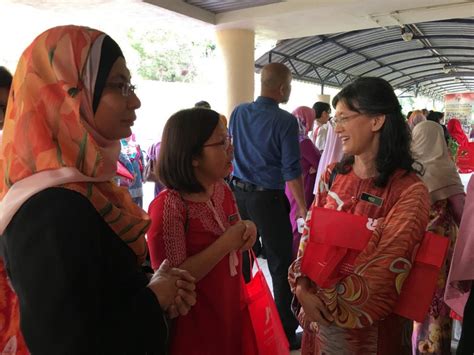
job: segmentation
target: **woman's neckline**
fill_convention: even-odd
[[[181,196],[185,201],[195,203],[203,203],[208,204],[206,203],[212,202],[216,189],[218,183],[216,183],[212,185],[212,192],[209,196],[203,197],[205,196],[194,196],[198,194],[189,194],[185,195],[181,194]]]

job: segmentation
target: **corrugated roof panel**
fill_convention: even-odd
[[[423,64],[427,65],[436,64],[440,63],[440,60],[438,58],[430,56],[425,56],[427,57],[417,58],[413,58],[409,61],[404,61],[400,63],[394,65],[394,61],[390,61],[381,60],[381,62],[385,63],[395,69],[402,70],[403,70],[408,67],[413,66],[423,65]]]
[[[376,57],[384,55],[390,53],[395,53],[399,51],[403,51],[415,49],[419,49],[423,48],[423,45],[417,41],[403,42],[401,39],[400,42],[391,43],[389,44],[379,45],[373,44],[373,48],[369,48],[359,51],[359,52],[367,56],[372,57]]]
[[[326,61],[330,58],[337,56],[342,55],[347,51],[331,43],[325,43],[321,45],[321,46],[300,54],[298,57],[304,60],[308,60],[317,63],[321,63]]]
[[[368,74],[364,75],[365,76],[379,77],[385,75],[389,73],[391,73],[394,71],[390,68],[386,67],[378,67],[380,68],[376,69]]]
[[[467,18],[465,19],[454,19],[442,21],[420,23],[415,25],[426,35],[439,34],[446,34],[457,35],[461,34],[466,33],[474,34],[474,29],[472,23],[472,18]]]
[[[384,77],[382,78],[390,82],[394,80],[402,77],[406,77],[406,75],[402,73],[398,72],[392,72],[390,73],[385,74],[387,75],[382,75],[379,77]]]
[[[455,55],[459,56],[460,55],[464,55],[467,57],[471,57],[471,59],[474,58],[474,47],[471,49],[455,49],[457,50],[449,49],[439,49],[437,50],[441,55],[449,57],[451,55]]]
[[[431,80],[444,75],[443,67],[447,63],[461,62],[468,66],[474,62],[474,18],[469,18],[410,25],[406,27],[415,33],[415,38],[411,41],[406,42],[402,40],[399,26],[394,26],[387,29],[377,28],[289,40],[281,41],[273,51],[282,52],[283,56],[273,56],[272,61],[281,61],[285,54],[292,57],[294,65],[300,74],[304,74],[308,67],[308,62],[313,63],[318,69],[318,73],[327,80],[326,85],[338,85],[336,78],[340,81],[346,74],[358,76],[381,76],[396,84],[411,86],[413,82]],[[319,82],[319,77],[311,70],[304,75],[305,79],[315,82]],[[262,65],[268,63],[268,54],[256,60],[256,65]],[[331,70],[335,70],[336,76],[327,77]],[[456,35],[456,38],[442,38],[447,35]],[[451,49],[441,49],[437,47],[454,47]],[[416,36],[429,36],[417,40]],[[474,67],[474,64],[464,71]],[[322,64],[325,68],[318,67]],[[467,47],[462,49],[455,47]]]
[[[364,74],[368,72],[374,71],[380,69],[381,67],[379,64],[374,61],[365,61],[365,62],[359,65],[348,70],[345,70],[350,74],[359,76]]]
[[[261,6],[274,3],[282,2],[282,0],[228,0],[224,1],[218,0],[185,0],[183,1],[189,4],[215,13],[219,13],[236,10],[254,7]]]
[[[411,75],[421,71],[430,70],[435,70],[440,72],[441,73],[443,72],[443,68],[445,64],[441,63],[435,63],[435,64],[409,68],[403,69],[401,70],[403,73]]]
[[[400,30],[394,30],[392,27],[386,30],[379,28],[364,30],[363,34],[357,33],[351,35],[351,32],[347,33],[347,35],[340,39],[338,39],[338,42],[347,47],[356,48],[365,46],[369,44],[374,43],[400,38]]]
[[[336,61],[331,61],[325,64],[328,67],[339,70],[343,70],[349,66],[350,66],[355,63],[364,63],[367,61],[366,58],[356,53],[351,53],[342,57]]]

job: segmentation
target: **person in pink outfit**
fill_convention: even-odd
[[[461,337],[458,345],[457,354],[474,354],[474,339],[472,336],[474,333],[474,293],[472,288],[474,277],[474,219],[471,217],[474,216],[474,177],[471,177],[467,190],[467,195],[457,241],[455,245],[451,266],[444,298],[446,304],[459,315],[463,315],[463,328]]]
[[[314,145],[308,135],[311,130],[313,129],[315,117],[315,112],[312,108],[304,106],[300,106],[291,113],[297,118],[299,127],[299,140],[301,156],[300,162],[302,170],[304,195],[307,207],[308,209],[311,205],[314,198],[312,190],[316,179],[316,175],[321,155],[319,151]],[[297,219],[296,215],[298,208],[297,202],[288,186],[286,186],[285,191],[287,197],[290,203],[290,221],[292,226],[293,236],[293,258],[295,258],[297,253],[301,236],[298,230]]]

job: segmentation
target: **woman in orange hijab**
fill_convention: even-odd
[[[164,353],[167,335],[166,317],[186,313],[195,301],[194,280],[187,272],[170,268],[166,260],[150,281],[140,266],[147,253],[144,235],[150,224],[148,216],[134,204],[127,191],[116,186],[112,181],[120,148],[119,140],[130,135],[140,103],[130,82],[130,74],[119,46],[107,35],[99,31],[83,27],[65,26],[51,29],[38,36],[22,55],[13,79],[12,91],[8,102],[0,156],[0,232],[6,268],[18,297],[21,316],[21,328],[29,350],[35,354],[89,354],[96,353],[145,354]]]

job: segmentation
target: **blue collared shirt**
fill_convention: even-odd
[[[300,152],[298,136],[298,126],[297,121],[293,115],[279,108],[278,103],[273,99],[260,96],[255,102],[242,104],[236,107],[231,115],[229,129],[233,138],[234,154],[234,176],[243,180],[268,189],[285,189],[285,181],[292,180],[300,176],[302,172],[300,164]]]

